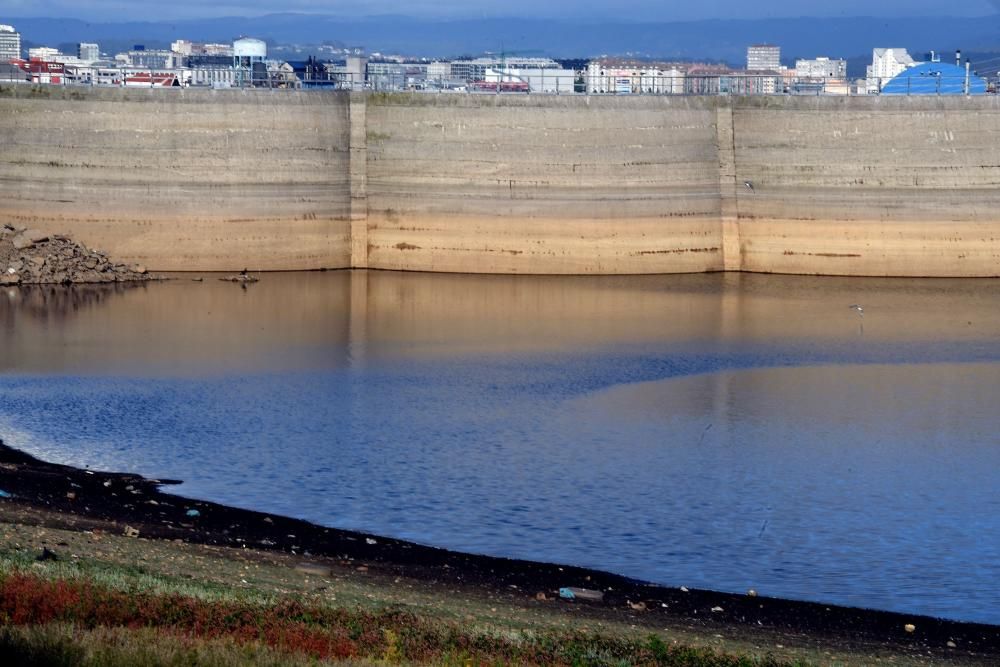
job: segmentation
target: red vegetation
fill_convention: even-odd
[[[0,625],[41,625],[58,622],[88,629],[103,627],[148,628],[197,640],[228,639],[243,643],[259,642],[276,649],[322,659],[364,657],[393,662],[404,660],[428,664],[458,658],[478,663],[529,664],[583,664],[597,660],[632,664],[729,666],[777,664],[766,658],[760,661],[718,654],[712,651],[672,646],[652,635],[646,642],[577,634],[541,634],[530,640],[517,641],[492,635],[473,634],[458,625],[422,620],[408,613],[394,611],[374,612],[306,606],[292,599],[268,606],[236,601],[208,601],[180,595],[118,590],[82,580],[48,580],[18,571],[0,574]]]
[[[48,581],[23,573],[10,573],[0,581],[0,622],[21,625],[41,625],[54,622],[72,623],[85,628],[101,627],[158,628],[205,639],[225,637],[245,642],[257,641],[282,650],[303,653],[319,658],[347,658],[374,648],[363,633],[355,639],[348,636],[346,618],[336,618],[337,612],[309,609],[294,601],[287,601],[270,608],[230,602],[210,602],[174,594],[166,595],[122,591],[98,586],[86,581]],[[377,626],[378,618],[371,617],[364,619]],[[381,632],[374,632],[374,636],[381,640]],[[351,616],[369,616],[351,612]]]

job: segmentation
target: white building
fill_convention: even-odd
[[[451,63],[434,61],[428,64],[426,77],[428,81],[442,83],[450,80],[452,76],[452,72]]]
[[[192,54],[193,43],[187,40],[176,40],[170,44],[170,50],[174,53],[186,56],[188,56]]]
[[[868,93],[879,92],[884,84],[888,83],[891,79],[910,67],[917,64],[904,48],[874,48],[873,52],[872,65],[867,67],[866,85]]]
[[[232,57],[234,49],[233,44],[203,43],[193,42],[186,40],[177,40],[171,43],[171,51],[183,56],[201,55],[210,56],[223,56]]]
[[[508,67],[504,69],[487,69],[482,80],[489,83],[497,83],[501,81],[508,83],[525,83],[529,92],[557,93],[557,94],[574,92],[575,74],[573,70],[558,68],[521,69]]]
[[[484,57],[472,59],[455,60],[450,63],[452,78],[463,81],[483,81],[488,68],[495,71],[504,70],[561,69],[560,64],[549,58],[523,57]]]
[[[163,70],[172,69],[180,65],[180,57],[172,52],[164,50],[155,50],[135,49],[123,54],[116,54],[115,60],[129,67]]]
[[[826,79],[845,80],[847,77],[847,64],[846,60],[840,59],[831,59],[827,57],[818,57],[814,59],[800,59],[796,61],[795,68],[795,74],[798,79]]]
[[[187,85],[196,86],[205,86],[215,88],[230,88],[235,86],[237,81],[236,74],[236,69],[230,66],[215,66],[211,67],[200,67],[187,70],[183,70],[182,78],[182,82]]]
[[[586,77],[586,90],[591,93],[635,94],[642,93],[679,94],[685,92],[685,69],[674,63],[640,61],[611,58],[604,58],[588,62]]]
[[[0,24],[0,62],[8,62],[8,61],[21,58],[21,35],[15,30],[13,26]]]
[[[49,47],[37,47],[29,49],[28,54],[29,60],[55,61],[64,55],[57,49]]]
[[[747,65],[746,69],[752,71],[759,71],[763,70],[776,71],[781,68],[780,55],[780,46],[764,44],[750,45],[747,50]]]
[[[77,55],[80,60],[86,62],[92,62],[100,59],[100,54],[99,45],[95,43],[79,43]]]

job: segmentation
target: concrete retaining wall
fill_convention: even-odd
[[[417,94],[370,97],[368,105],[368,175],[369,265],[381,268],[476,272],[559,273],[647,273],[722,270],[722,254],[715,108],[698,99],[632,98],[521,97]]]
[[[57,233],[63,232],[125,260],[139,262],[157,270],[304,269],[350,265],[349,116],[346,96],[322,93],[105,89],[5,86],[0,97],[0,221]]]
[[[734,117],[735,155],[738,181],[751,180],[755,192],[739,189],[738,206],[742,269],[751,271],[820,274],[920,276],[1000,276],[1000,99],[995,97],[965,98],[925,97],[865,97],[861,98],[779,98],[737,101]]]
[[[80,89],[18,86],[0,91],[0,220],[67,233],[116,255],[161,270],[359,268],[498,273],[654,273],[733,270],[818,274],[1000,276],[1000,100],[992,97],[746,98],[530,96],[326,93],[322,92]]]

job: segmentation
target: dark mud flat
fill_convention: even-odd
[[[299,520],[234,508],[163,493],[159,488],[178,482],[143,478],[135,475],[85,470],[44,462],[0,443],[0,489],[10,496],[0,499],[4,520],[16,522],[21,515],[51,527],[102,531],[159,539],[295,554],[316,562],[326,559],[369,567],[387,575],[400,575],[444,586],[473,586],[531,600],[542,593],[551,600],[563,586],[603,591],[603,601],[560,601],[601,617],[654,626],[680,623],[708,631],[724,628],[752,639],[760,633],[806,640],[850,650],[884,649],[922,657],[926,660],[1000,665],[1000,626],[957,622],[926,617],[755,596],[663,587],[596,570],[454,552],[393,539],[325,527]]]

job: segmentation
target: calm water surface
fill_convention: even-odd
[[[763,594],[1000,623],[1000,281],[884,280],[728,275],[608,278],[498,277],[341,272],[269,275],[247,290],[209,278],[135,288],[45,288],[0,290],[0,439],[52,461],[185,479],[178,493],[461,550],[586,565],[663,583],[741,592],[752,586]],[[864,318],[847,308],[862,303]]]

